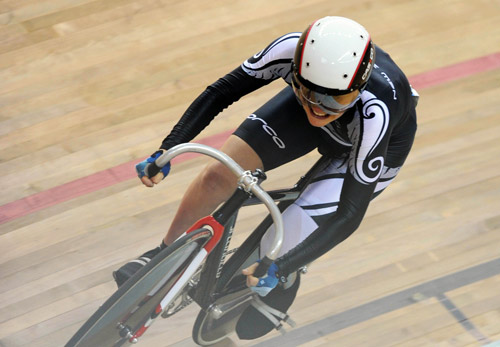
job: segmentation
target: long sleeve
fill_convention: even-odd
[[[239,67],[206,88],[193,102],[188,108],[169,134],[163,141],[160,148],[164,149],[168,149],[178,144],[188,142],[196,136],[223,110],[242,97],[271,82],[271,80],[258,79],[249,75]]]

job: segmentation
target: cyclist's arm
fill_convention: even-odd
[[[364,216],[375,188],[376,184],[364,185],[356,181],[353,175],[349,174],[345,179],[337,211],[332,217],[320,225],[316,230],[297,246],[276,261],[279,274],[285,276],[312,262],[324,254],[349,237],[359,226]]]
[[[224,109],[242,97],[271,82],[271,80],[266,80],[255,78],[244,72],[241,66],[228,74],[206,88],[204,92],[196,98],[186,111],[167,137],[162,141],[161,149],[168,149],[178,144],[188,142],[196,136]]]

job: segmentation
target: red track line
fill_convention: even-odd
[[[31,213],[113,185],[136,177],[134,165],[141,159],[138,159],[75,180],[0,206],[0,224],[22,217]],[[415,89],[420,90],[456,80],[479,73],[500,68],[500,52],[492,54],[416,75],[408,78]],[[199,142],[216,148],[220,147],[232,131],[227,131],[201,140]],[[173,163],[185,161],[197,155],[195,154],[187,154],[175,159]]]
[[[410,77],[409,79],[412,85],[416,89],[423,89],[446,83],[479,73],[488,71],[500,68],[500,52],[492,54],[441,68],[433,70]]]
[[[16,219],[31,213],[81,196],[113,185],[137,177],[134,165],[146,158],[131,161],[69,182],[0,206],[0,224]],[[224,141],[234,130],[224,132],[202,139],[197,142],[213,147],[219,148]],[[194,158],[198,155],[190,152],[173,159],[173,164],[178,163]]]

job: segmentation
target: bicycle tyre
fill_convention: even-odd
[[[162,251],[118,289],[82,326],[68,342],[65,346],[70,347],[120,346],[128,340],[131,336],[125,336],[124,327],[133,334],[153,315],[158,316],[155,310],[180,277],[212,236],[211,232],[206,229],[198,229],[184,236]],[[178,291],[182,294],[183,286]],[[173,300],[179,295],[174,295]]]

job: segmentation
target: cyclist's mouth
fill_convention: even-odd
[[[330,115],[326,113],[320,109],[320,108],[308,105],[309,110],[310,108],[311,114],[312,116],[319,119],[323,119],[329,116]]]

